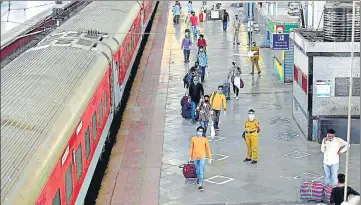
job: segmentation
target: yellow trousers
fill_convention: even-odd
[[[256,132],[254,133],[245,135],[245,139],[247,147],[247,158],[251,160],[253,155],[253,160],[256,161],[258,160],[258,133]]]
[[[260,72],[261,71],[258,63],[259,59],[260,58],[253,58],[251,59],[252,63],[252,73],[254,73],[254,68],[256,65],[257,72]]]

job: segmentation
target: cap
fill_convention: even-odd
[[[248,112],[248,113],[253,114],[256,112],[252,109],[251,108]]]

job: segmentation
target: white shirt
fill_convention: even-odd
[[[338,152],[343,153],[347,150],[347,142],[340,138],[336,137],[335,137],[330,140],[326,140],[326,138],[323,139],[321,147],[321,152],[324,153],[324,158],[323,163],[326,165],[331,165],[338,164],[339,162],[339,157]],[[342,148],[341,150],[339,149]]]

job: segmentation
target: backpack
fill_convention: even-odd
[[[214,98],[216,94],[216,91],[212,91],[214,92],[210,95],[211,97],[210,96],[211,99],[211,104],[213,107]]]

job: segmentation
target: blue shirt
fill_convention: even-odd
[[[188,13],[190,11],[193,11],[193,7],[191,3],[189,3],[187,5],[188,9]]]
[[[174,16],[175,15],[180,15],[180,9],[179,5],[176,5],[173,9]]]

